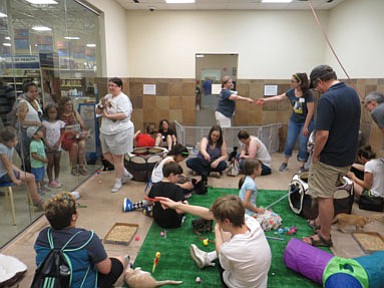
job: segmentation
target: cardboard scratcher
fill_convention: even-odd
[[[384,250],[384,240],[383,238],[379,233],[375,232],[355,232],[352,234],[354,238],[365,253],[372,253],[372,252]]]
[[[115,223],[109,231],[104,238],[104,243],[109,244],[129,245],[130,241],[131,242],[135,235],[137,231],[139,226],[138,224],[124,223]]]

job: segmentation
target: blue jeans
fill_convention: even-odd
[[[187,167],[199,174],[201,175],[208,176],[210,172],[220,172],[226,169],[227,165],[226,161],[221,161],[215,169],[210,167],[210,162],[204,159],[197,157],[193,157],[195,158],[189,158],[186,162]]]
[[[290,119],[288,126],[288,130],[287,137],[285,145],[284,153],[286,157],[291,157],[294,146],[297,139],[299,136],[299,151],[298,160],[301,161],[306,161],[308,156],[307,148],[307,144],[309,137],[309,136],[312,131],[314,127],[314,121],[312,120],[309,125],[308,130],[309,131],[308,136],[303,136],[302,132],[304,125],[304,123],[298,123],[291,120]]]

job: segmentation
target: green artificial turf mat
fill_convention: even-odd
[[[190,288],[195,287],[221,287],[220,277],[216,267],[208,267],[204,269],[198,269],[190,256],[189,249],[190,244],[194,243],[201,249],[205,251],[210,251],[214,250],[214,243],[210,243],[207,247],[203,246],[202,242],[192,230],[191,221],[197,217],[191,215],[187,215],[186,221],[180,229],[166,230],[166,237],[161,236],[161,232],[165,231],[154,222],[151,227],[142,246],[133,267],[140,267],[146,271],[152,272],[153,261],[155,257],[156,252],[160,252],[161,256],[156,269],[152,276],[158,280],[179,280],[183,281],[182,287],[186,287]],[[294,237],[297,238],[314,234],[308,226],[305,219],[293,213],[289,206],[287,198],[286,198],[270,208],[282,217],[284,226],[287,227],[297,226],[297,231],[295,235],[280,235],[275,231],[269,231],[265,232],[266,236],[283,238],[283,241],[269,239],[268,241],[272,252],[272,264],[269,272],[268,287],[274,287],[278,288],[285,287],[320,287],[319,285],[287,268],[283,261],[283,256],[285,248],[289,240]],[[210,188],[206,195],[195,195],[189,199],[190,204],[208,207],[212,204],[217,197],[228,194],[238,194],[238,189]],[[257,202],[259,206],[267,206],[286,194],[288,191],[274,190],[258,190]],[[214,241],[214,233],[205,233],[204,237]],[[195,282],[197,276],[201,278],[201,284]],[[326,248],[322,248],[326,251],[331,252]]]

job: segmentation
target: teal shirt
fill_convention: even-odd
[[[46,158],[45,149],[44,144],[42,140],[38,140],[38,141],[32,139],[30,143],[30,157],[31,167],[34,168],[40,168],[45,166],[45,163],[41,161],[37,160],[32,157],[32,153],[35,153],[39,155],[40,157],[45,158]]]

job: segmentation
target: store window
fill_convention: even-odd
[[[36,97],[37,105],[32,105],[36,111],[40,122],[49,116],[43,113],[46,107],[56,106],[59,116],[70,113],[64,108],[68,100],[79,114],[84,123],[84,128],[74,125],[65,127],[64,133],[75,135],[75,141],[85,131],[90,131],[89,135],[84,136],[85,150],[77,155],[77,160],[66,150],[61,150],[60,163],[60,174],[56,178],[54,167],[49,178],[46,171],[43,181],[38,183],[40,197],[47,198],[62,190],[72,191],[98,167],[97,156],[97,128],[92,105],[98,100],[96,78],[101,76],[100,25],[103,15],[84,1],[72,0],[0,0],[0,127],[9,126],[15,127],[19,142],[12,161],[16,166],[29,171],[30,157],[28,150],[31,133],[27,133],[28,128],[40,124],[29,123],[28,117],[22,120],[18,119],[13,111],[20,99],[34,103],[31,98]],[[42,214],[42,210],[34,209],[29,196],[26,184],[19,186],[13,186],[16,222],[13,226],[12,212],[4,196],[8,188],[0,187],[0,248]],[[24,90],[32,81],[38,92],[36,96]]]

